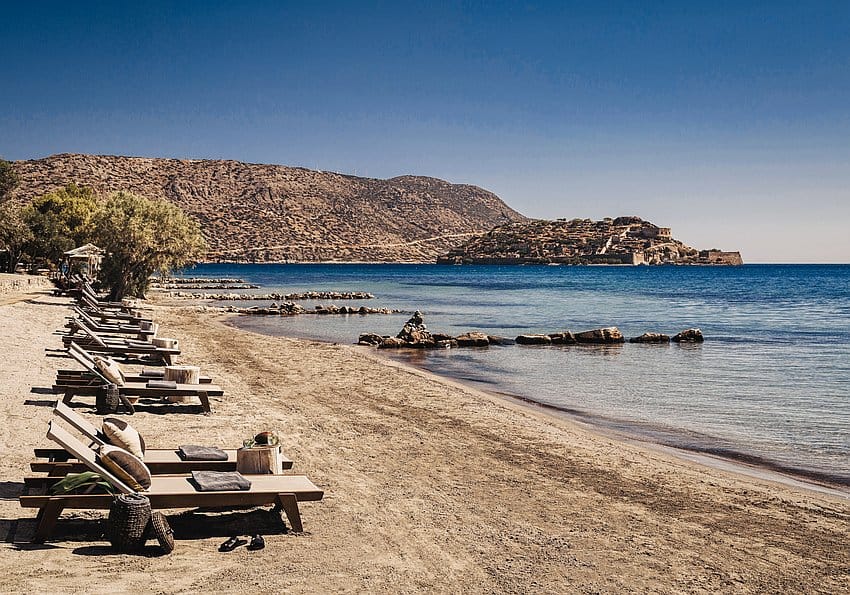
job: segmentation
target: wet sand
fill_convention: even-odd
[[[324,501],[301,505],[305,534],[285,534],[272,514],[261,511],[169,515],[178,540],[174,554],[160,557],[113,555],[102,535],[101,511],[66,511],[53,540],[43,547],[25,544],[34,530],[34,511],[21,509],[17,501],[34,447],[48,445],[44,435],[54,395],[44,394],[58,367],[73,367],[70,360],[45,356],[44,349],[62,346],[54,332],[68,313],[67,299],[44,296],[0,306],[2,365],[0,373],[0,405],[4,418],[0,531],[6,538],[0,553],[3,592],[143,591],[442,592],[850,592],[850,565],[847,554],[850,519],[850,499],[702,465],[660,450],[620,441],[564,419],[378,357],[359,347],[263,336],[229,327],[221,315],[200,312],[193,306],[155,306],[161,336],[180,337],[184,363],[197,364],[227,392],[213,401],[214,415],[141,411],[130,419],[152,447],[189,442],[234,447],[259,430],[274,429],[281,434],[286,454],[296,462],[291,473],[305,474],[326,491]],[[264,551],[219,553],[216,547],[231,533],[247,534],[256,530],[267,536]],[[92,408],[76,409],[96,423]]]

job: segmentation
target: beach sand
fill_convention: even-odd
[[[40,547],[26,544],[34,529],[34,511],[17,505],[34,447],[49,445],[44,435],[54,396],[46,393],[58,367],[74,367],[70,360],[45,356],[45,348],[56,349],[69,299],[44,296],[0,305],[0,409],[3,415],[0,516],[0,592],[356,592],[385,593],[436,592],[850,592],[850,499],[782,485],[690,462],[662,451],[619,441],[572,422],[384,360],[366,348],[261,336],[227,326],[223,317],[186,306],[154,306],[161,336],[180,337],[184,363],[197,364],[227,392],[212,401],[214,415],[138,413],[129,419],[151,447],[195,443],[234,447],[261,429],[278,430],[295,474],[304,474],[326,491],[323,501],[301,504],[304,534],[285,534],[272,513],[261,511],[169,515],[178,542],[172,555],[157,557],[112,554],[102,535],[104,512],[66,511],[51,542]],[[266,535],[265,550],[219,553],[216,548],[230,533]],[[96,422],[93,409],[76,409]]]

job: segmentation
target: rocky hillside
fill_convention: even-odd
[[[211,249],[209,259],[385,261],[429,261],[472,236],[495,226],[525,219],[493,194],[476,186],[452,184],[435,178],[408,176],[382,180],[276,165],[264,165],[218,160],[186,160],[62,154],[42,159],[14,162],[21,181],[13,196],[24,201],[72,182],[92,187],[101,194],[122,190],[173,201],[199,221]]]
[[[591,264],[717,264],[732,265],[743,264],[739,252],[725,252],[717,250],[697,250],[673,238],[670,228],[659,227],[638,217],[619,217],[594,221],[587,219],[559,220],[528,220],[499,226],[489,232],[473,237],[458,248],[453,249],[440,257],[438,262],[461,264],[514,264],[537,263]]]

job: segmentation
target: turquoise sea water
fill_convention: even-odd
[[[850,485],[850,265],[750,265],[739,267],[608,267],[381,265],[207,265],[186,272],[191,276],[237,277],[263,285],[257,292],[315,290],[363,290],[375,294],[376,300],[350,303],[422,311],[430,330],[458,334],[472,329],[514,338],[517,334],[618,326],[627,338],[651,331],[672,334],[689,327],[701,327],[707,339],[703,345],[652,345],[533,347],[513,346],[389,354],[439,374],[474,383],[560,409],[597,424],[673,446],[732,457],[844,485]],[[234,324],[262,333],[353,343],[362,331],[396,335],[408,315],[241,317]]]

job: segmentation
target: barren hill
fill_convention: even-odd
[[[12,196],[19,200],[30,199],[72,182],[94,188],[98,193],[126,190],[153,198],[164,198],[178,205],[199,221],[210,246],[210,259],[385,261],[433,261],[437,256],[475,234],[501,224],[525,219],[492,193],[475,186],[454,184],[430,177],[404,176],[383,180],[277,165],[250,164],[226,160],[187,160],[70,154],[59,154],[42,159],[14,162],[21,181]]]
[[[732,265],[743,264],[739,252],[725,252],[717,250],[698,250],[673,238],[670,228],[661,227],[637,217],[619,217],[594,221],[587,219],[559,220],[529,220],[501,225],[486,233],[475,236],[440,257],[437,262],[463,264],[511,264],[534,263],[596,264],[709,264]]]

